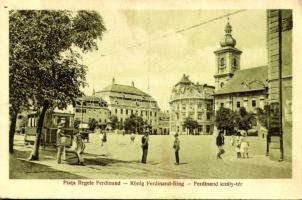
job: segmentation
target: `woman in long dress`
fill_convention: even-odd
[[[246,136],[246,134],[245,132],[241,140],[241,145],[240,150],[242,159],[243,158],[248,158],[248,153],[249,143]]]
[[[240,132],[237,132],[237,134],[235,140],[235,150],[237,154],[237,158],[241,158],[241,136]]]

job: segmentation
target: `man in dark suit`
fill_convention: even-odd
[[[148,133],[147,131],[143,137],[142,136],[142,141],[141,141],[142,143],[141,148],[142,146],[143,153],[141,162],[145,164],[146,164],[147,160],[148,148],[148,142],[149,138]]]
[[[216,138],[216,144],[218,148],[217,159],[222,159],[221,155],[224,153],[225,153],[224,148],[224,139],[223,132],[221,131],[219,131],[219,133],[217,137]]]

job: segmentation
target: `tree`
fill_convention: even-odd
[[[234,132],[234,130],[237,126],[238,120],[239,120],[239,116],[238,113],[235,112],[228,108],[220,107],[218,111],[216,112],[215,119],[215,123],[218,130],[225,131],[225,130],[229,132]]]
[[[265,106],[264,109],[263,109],[259,107],[258,106],[256,110],[257,112],[257,119],[258,121],[261,125],[262,126],[266,128],[268,128],[268,114],[267,116],[268,110],[268,106]]]
[[[246,107],[240,107],[239,112],[238,110],[239,117],[238,124],[238,128],[242,130],[245,130],[247,134],[247,130],[251,129],[252,127],[252,122],[254,119],[253,115],[252,114],[247,112],[245,108]]]
[[[77,129],[78,129],[80,124],[81,124],[81,120],[79,118],[75,118],[74,123],[74,128]]]
[[[129,132],[135,132],[142,133],[144,130],[146,124],[143,119],[142,117],[135,115],[132,114],[129,118],[126,119],[124,124],[124,128],[127,132],[131,131]]]
[[[30,159],[35,160],[39,160],[39,148],[44,118],[47,110],[54,107],[65,108],[70,104],[75,104],[75,99],[83,94],[79,88],[87,86],[85,78],[87,67],[80,63],[81,55],[79,49],[84,53],[97,49],[96,39],[102,39],[102,35],[105,30],[101,16],[93,11],[79,11],[75,13],[68,11],[51,11],[46,10],[40,11],[28,10],[10,11],[9,36],[10,44],[10,83],[10,87],[11,102],[19,101],[20,97],[13,91],[19,83],[19,76],[24,82],[26,87],[21,87],[20,93],[25,100],[20,104],[23,105],[26,101],[30,100],[32,105],[38,109],[40,114],[38,120],[35,144]],[[18,110],[18,107],[11,103],[12,110]],[[11,75],[14,71],[17,75]],[[11,119],[11,123],[15,122]]]
[[[117,116],[113,115],[109,117],[109,122],[107,123],[111,126],[112,130],[115,130],[117,127],[118,120]]]
[[[192,133],[194,129],[197,129],[199,125],[197,121],[192,119],[193,118],[187,117],[183,123],[183,126],[188,129],[190,134]]]
[[[93,119],[90,119],[88,123],[89,129],[89,130],[94,131],[97,125],[98,125],[98,121],[97,123],[96,119],[92,118]]]

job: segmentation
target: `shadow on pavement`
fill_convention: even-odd
[[[81,179],[86,177],[76,175],[68,172],[64,172],[59,170],[54,169],[46,165],[41,164],[33,162],[27,161],[26,158],[28,158],[30,152],[25,151],[21,151],[15,150],[14,154],[9,156],[9,178],[12,179]]]

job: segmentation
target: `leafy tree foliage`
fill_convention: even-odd
[[[246,107],[240,107],[239,112],[238,110],[239,117],[238,124],[238,128],[241,130],[245,130],[247,133],[247,129],[248,130],[252,128],[252,123],[254,119],[254,116],[250,113],[247,112],[245,108]]]
[[[223,131],[225,130],[229,132],[233,132],[236,127],[239,119],[239,115],[235,112],[228,108],[220,107],[218,111],[216,112],[215,121],[216,125],[219,130]]]
[[[112,130],[115,130],[116,129],[118,124],[118,120],[117,116],[113,115],[112,114],[109,118],[109,120],[108,124],[111,126]]]
[[[47,110],[54,107],[66,108],[68,104],[75,104],[75,99],[83,94],[79,88],[87,86],[85,78],[87,67],[80,63],[81,56],[79,50],[83,53],[97,49],[96,39],[101,39],[105,28],[101,16],[93,11],[79,11],[75,13],[70,11],[38,10],[19,10],[10,12],[9,27],[9,49],[10,53],[9,58],[10,70],[10,101],[11,111],[20,112],[20,107],[29,102],[38,109],[40,113],[38,121],[37,134],[34,148],[32,153],[30,159],[39,160],[39,149],[44,117]],[[12,119],[10,123],[15,123]],[[12,125],[10,129],[15,129]]]
[[[258,121],[263,127],[268,128],[268,106],[265,106],[264,109],[258,107],[257,110],[257,117]]]
[[[74,128],[77,129],[78,129],[80,124],[81,124],[81,120],[79,118],[75,118],[74,123]]]
[[[97,123],[96,119],[92,118],[93,119],[89,120],[88,125],[89,126],[89,130],[94,131],[97,125],[98,125],[98,121]]]
[[[146,128],[146,124],[143,119],[142,117],[135,115],[132,114],[130,117],[125,120],[124,127],[127,132],[134,132],[143,133],[144,129]]]
[[[189,117],[185,119],[183,123],[183,126],[188,129],[190,134],[194,131],[193,130],[198,128],[198,126],[199,126],[197,121],[192,119],[193,118],[189,118]]]

